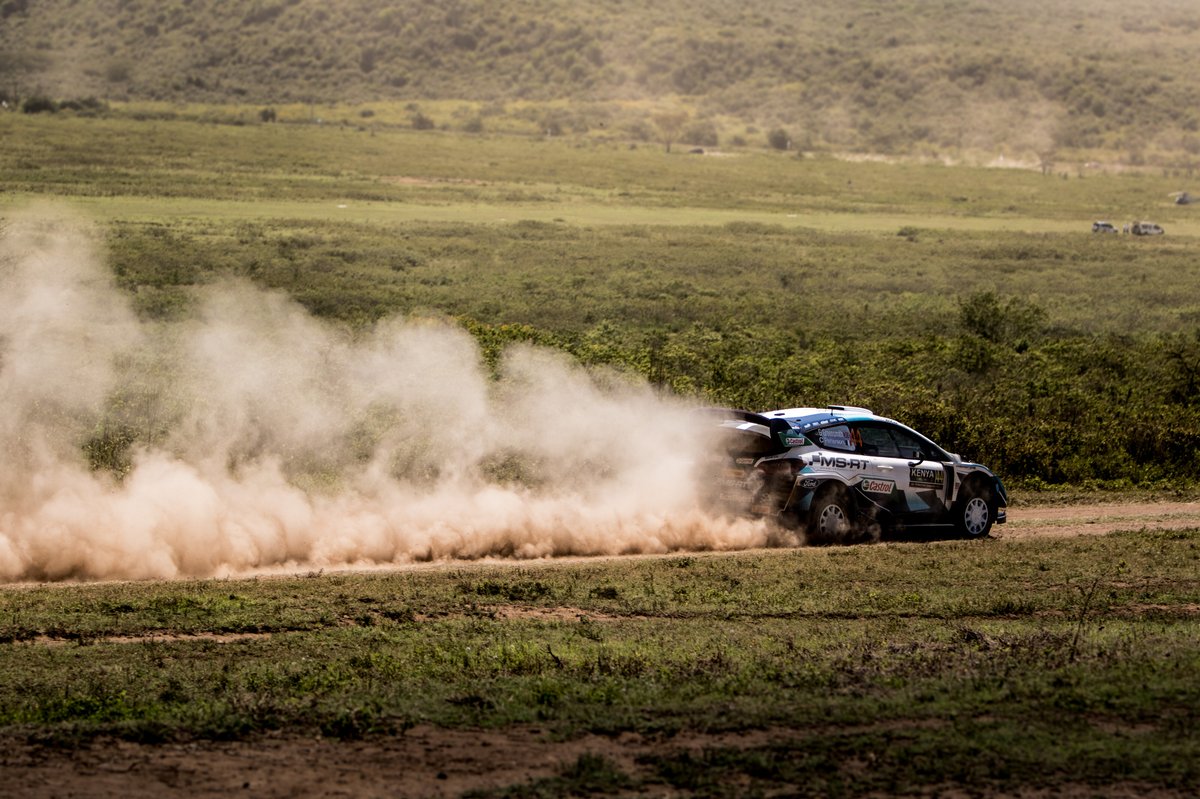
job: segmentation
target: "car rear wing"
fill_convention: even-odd
[[[723,437],[725,448],[731,454],[752,454],[760,456],[779,454],[805,441],[802,435],[793,429],[788,422],[780,418],[769,418],[763,415],[743,410],[726,408],[704,408],[700,412],[712,420]]]

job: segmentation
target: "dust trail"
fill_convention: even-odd
[[[625,377],[585,370],[558,353],[521,346],[506,352],[498,379],[491,378],[470,335],[450,324],[392,319],[357,338],[314,319],[285,297],[234,281],[206,287],[187,322],[164,324],[140,322],[97,254],[97,234],[57,210],[40,209],[10,220],[0,242],[0,580],[195,578],[265,569],[391,564],[431,559],[644,553],[762,546],[774,535],[760,524],[714,519],[699,511],[690,469],[702,438],[685,406]]]

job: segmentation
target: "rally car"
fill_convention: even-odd
[[[980,464],[966,462],[905,425],[855,406],[831,406],[824,408],[796,408],[755,413],[730,409],[707,410],[717,427],[717,445],[709,465],[717,486],[711,497],[723,508],[771,518],[788,527],[802,527],[811,543],[847,542],[885,531],[939,526],[969,538],[984,538],[995,524],[1006,522],[1007,493],[1000,478]]]

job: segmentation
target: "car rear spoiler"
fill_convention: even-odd
[[[739,409],[725,408],[705,408],[698,411],[714,420],[720,428],[751,434],[768,440],[770,448],[777,453],[785,451],[790,447],[785,442],[785,434],[793,433],[791,425],[782,418],[771,418],[755,413]]]

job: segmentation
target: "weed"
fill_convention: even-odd
[[[460,585],[460,589],[463,593],[486,597],[502,598],[511,601],[525,601],[544,598],[551,594],[551,587],[539,581],[528,581],[502,582],[489,580],[478,583]]]

